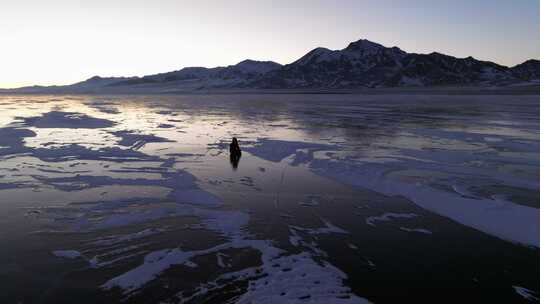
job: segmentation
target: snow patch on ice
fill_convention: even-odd
[[[487,199],[473,199],[432,188],[430,185],[421,183],[408,183],[392,180],[385,177],[385,173],[392,169],[378,164],[354,165],[341,162],[322,160],[313,160],[309,167],[316,173],[339,181],[344,183],[369,189],[388,195],[401,195],[407,198],[420,207],[456,221],[462,224],[508,241],[540,247],[540,209],[517,204],[509,201],[498,201],[495,205],[493,200]],[[366,223],[373,224],[372,220]]]
[[[385,222],[391,221],[393,219],[408,219],[418,217],[418,215],[413,213],[385,213],[379,216],[373,216],[366,218],[366,224],[370,225],[375,227],[377,225],[375,223],[380,221]]]
[[[322,223],[323,221],[324,227],[316,228],[307,228],[296,226],[289,226],[292,228],[296,230],[302,231],[313,235],[324,234],[329,234],[333,233],[340,234],[349,234],[349,232],[345,230],[334,225],[328,221],[324,219],[321,218]]]
[[[242,304],[255,303],[333,303],[339,304],[360,303],[370,303],[365,299],[353,295],[349,287],[343,286],[343,281],[347,279],[347,275],[340,270],[326,262],[317,263],[309,254],[305,253],[295,255],[286,256],[273,260],[272,263],[278,264],[280,267],[273,267],[268,263],[263,264],[262,271],[267,275],[258,279],[250,280],[247,292],[240,296],[236,303]]]
[[[149,134],[140,134],[134,131],[128,130],[124,130],[120,131],[114,131],[109,133],[120,138],[120,141],[118,141],[118,145],[130,147],[136,150],[141,148],[147,143],[173,142],[171,140],[153,135]]]
[[[540,299],[534,295],[536,295],[536,293],[535,292],[523,287],[519,286],[513,286],[514,289],[516,293],[517,293],[521,296],[527,300],[532,301],[539,301]]]
[[[328,150],[335,150],[336,146],[314,143],[304,142],[288,141],[276,140],[264,138],[259,138],[253,147],[245,147],[244,150],[260,158],[273,162],[280,162],[290,156],[295,154],[296,158],[292,163],[292,165],[296,165],[307,162],[313,158],[313,153],[317,151]],[[308,152],[301,151],[298,153],[296,152],[300,150],[304,150]]]
[[[283,255],[283,251],[271,246],[267,243],[259,241],[250,241],[254,247],[261,251],[263,265],[221,275],[214,281],[205,283],[197,288],[195,293],[187,295],[183,292],[178,295],[180,302],[184,303],[194,301],[212,292],[218,292],[229,285],[238,282],[248,282],[247,291],[235,299],[235,303],[358,303],[369,303],[367,300],[354,295],[349,287],[344,286],[343,282],[347,279],[347,275],[327,262],[315,260],[312,254],[306,252],[290,255]]]
[[[140,288],[145,284],[153,280],[164,271],[174,265],[182,265],[191,262],[190,259],[197,256],[215,253],[226,249],[237,248],[263,248],[268,245],[263,241],[254,241],[235,239],[229,242],[205,250],[189,251],[184,251],[178,248],[155,251],[145,256],[143,264],[121,275],[111,279],[101,286],[105,289],[110,289],[116,287],[123,289],[125,294],[130,293]],[[276,249],[270,253],[276,255],[281,251]]]
[[[250,248],[261,252],[261,266],[223,274],[216,281],[206,283],[195,290],[194,294],[186,296],[182,293],[178,295],[183,302],[202,297],[211,292],[216,291],[233,282],[248,282],[247,290],[236,299],[236,303],[250,303],[255,300],[262,303],[288,302],[307,303],[367,303],[367,301],[354,295],[350,289],[343,284],[347,277],[342,271],[324,261],[315,261],[314,256],[324,256],[315,244],[306,242],[297,234],[296,230],[309,235],[336,233],[344,234],[348,232],[321,218],[324,226],[319,228],[309,228],[295,227],[290,229],[296,234],[298,244],[306,245],[312,253],[307,252],[287,256],[285,251],[273,246],[272,242],[267,240],[253,240],[248,233],[244,231],[249,221],[249,214],[237,211],[227,211],[203,209],[193,209],[191,214],[201,218],[201,222],[206,228],[220,233],[228,239],[225,243],[206,249],[190,251],[185,251],[180,248],[165,249],[152,252],[146,255],[142,264],[128,271],[109,280],[101,286],[105,289],[120,288],[128,296],[156,278],[170,267],[182,265],[189,267],[198,267],[193,262],[194,258],[204,255],[215,254],[217,259],[217,265],[221,268],[227,268],[231,266],[224,260],[227,256],[221,252],[225,250]],[[294,235],[290,239],[294,241]]]

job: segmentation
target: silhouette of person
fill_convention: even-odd
[[[241,157],[241,149],[240,149],[238,141],[236,137],[233,137],[232,141],[230,145],[230,161],[233,168],[235,171],[238,167],[238,164]]]

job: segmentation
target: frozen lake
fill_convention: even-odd
[[[539,96],[317,95],[59,96],[0,96],[0,303],[106,303],[121,300],[132,303],[394,303],[397,297],[406,302],[471,299],[502,302],[538,301],[540,289],[540,100]],[[239,139],[243,154],[237,165],[231,163],[227,146],[233,136]]]

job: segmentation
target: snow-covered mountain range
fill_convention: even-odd
[[[366,40],[357,40],[341,50],[332,50],[324,48],[316,48],[294,62],[286,65],[281,65],[271,61],[260,61],[246,60],[232,66],[211,68],[197,67],[189,67],[176,71],[139,77],[104,78],[97,76],[81,82],[65,86],[36,86],[2,91],[7,92],[34,93],[164,93],[219,89],[349,89],[403,87],[486,87],[534,84],[540,83],[540,60],[530,60],[513,67],[507,67],[491,62],[478,60],[472,57],[458,58],[438,53],[422,54],[408,53],[396,47],[388,47]]]

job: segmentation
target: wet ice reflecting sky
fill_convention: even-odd
[[[0,281],[9,285],[11,292],[3,296],[9,301],[32,301],[45,295],[48,302],[75,298],[84,288],[89,301],[102,298],[140,300],[155,292],[163,302],[201,301],[234,286],[231,297],[241,303],[256,299],[272,301],[315,299],[323,304],[341,298],[344,304],[386,300],[379,292],[388,276],[396,277],[400,286],[390,287],[390,293],[412,286],[470,289],[480,297],[514,300],[522,297],[523,289],[534,294],[537,283],[540,210],[540,108],[534,96],[451,96],[220,95],[206,96],[0,96],[0,237],[2,269]],[[235,135],[244,151],[237,170],[229,163],[228,144]],[[408,295],[412,299],[423,299],[429,296],[419,290]],[[459,275],[444,262],[455,258]],[[499,292],[486,292],[485,287],[500,286]],[[22,292],[28,284],[34,287],[31,293]],[[418,269],[419,258],[422,264],[437,266]],[[317,286],[322,281],[328,282],[323,290]],[[251,281],[249,289],[242,284]]]

